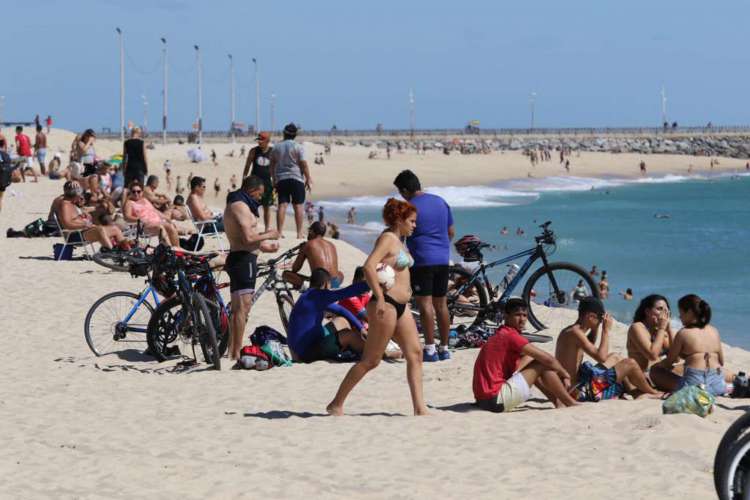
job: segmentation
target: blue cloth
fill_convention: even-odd
[[[715,396],[720,396],[726,393],[726,384],[722,369],[711,369],[703,370],[687,367],[678,385],[678,390],[686,386],[701,385],[705,385],[705,390]]]
[[[409,202],[417,208],[416,228],[412,235],[407,239],[407,246],[415,261],[414,266],[445,265],[449,264],[450,254],[450,240],[448,234],[448,228],[453,225],[453,219],[450,207],[441,197],[428,193],[424,193],[412,198]]]
[[[291,312],[289,321],[288,342],[289,347],[300,357],[304,357],[310,347],[314,346],[323,336],[323,332],[321,326],[326,310],[345,318],[357,329],[362,329],[362,323],[349,311],[334,302],[366,292],[369,288],[366,282],[361,282],[339,290],[308,289],[300,295]]]
[[[248,193],[241,189],[228,193],[226,201],[228,205],[235,202],[242,202],[246,204],[255,217],[259,217],[258,210],[260,203],[251,197]]]

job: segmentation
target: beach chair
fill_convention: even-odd
[[[91,258],[94,252],[93,243],[86,241],[83,234],[84,230],[68,230],[63,228],[56,213],[53,213],[52,216],[54,221],[57,226],[59,233],[63,239],[63,246],[56,258],[57,261],[62,260],[65,253],[66,248],[71,247],[69,248],[83,247],[88,258]]]
[[[195,220],[189,207],[186,203],[185,208],[189,219],[192,223],[198,235],[198,239],[210,237],[217,240],[219,249],[221,252],[225,251],[225,247],[222,235],[218,230],[217,219],[215,218],[204,220]]]

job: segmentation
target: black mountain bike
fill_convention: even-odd
[[[161,303],[153,313],[147,327],[147,340],[150,350],[161,361],[172,355],[182,355],[179,345],[192,350],[192,362],[197,362],[195,347],[199,345],[205,361],[213,365],[215,369],[220,370],[220,359],[228,341],[228,315],[221,299],[208,262],[218,254],[211,254],[196,256],[175,251],[164,245],[160,245],[154,253],[152,283],[162,295],[170,298]]]
[[[716,453],[714,463],[714,481],[716,492],[721,500],[745,499],[750,497],[750,413],[746,413],[730,426],[721,440]]]
[[[544,330],[557,317],[570,315],[569,311],[577,310],[579,299],[588,296],[600,297],[599,289],[586,271],[576,264],[565,262],[549,262],[548,256],[554,253],[556,246],[555,234],[549,228],[551,221],[541,225],[542,233],[535,237],[535,247],[486,264],[481,251],[492,246],[479,240],[463,249],[462,255],[465,259],[476,262],[476,269],[469,271],[463,266],[451,266],[449,273],[448,307],[452,326],[468,323],[472,326],[497,326],[502,320],[502,312],[504,305],[536,261],[541,260],[541,267],[533,271],[523,287],[521,297],[529,304],[528,318],[530,323],[537,331]],[[528,257],[514,275],[508,273],[501,283],[493,286],[486,274],[489,269],[523,258]]]

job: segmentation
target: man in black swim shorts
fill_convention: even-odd
[[[225,233],[230,243],[230,252],[226,261],[225,268],[230,278],[230,286],[232,302],[232,312],[230,324],[229,358],[237,361],[242,345],[242,339],[253,300],[257,270],[257,253],[262,252],[274,252],[278,250],[278,237],[278,230],[269,230],[258,234],[258,210],[265,188],[263,179],[252,175],[243,179],[240,189],[227,195],[227,204],[224,214]]]

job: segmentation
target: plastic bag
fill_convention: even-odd
[[[715,397],[704,389],[702,386],[692,385],[688,385],[677,391],[664,401],[662,407],[664,414],[687,413],[691,413],[703,417],[712,412],[715,401]]]

